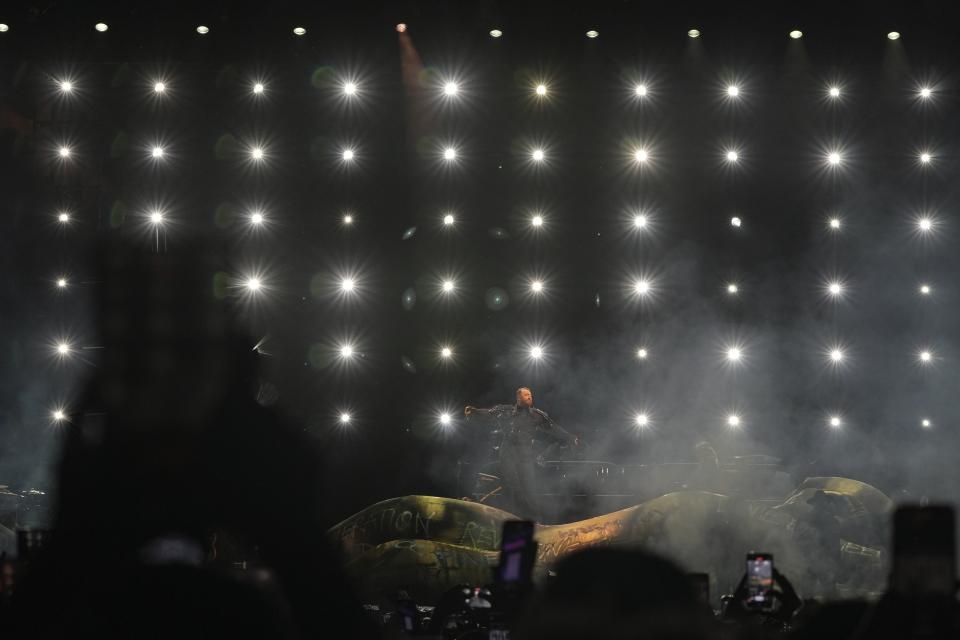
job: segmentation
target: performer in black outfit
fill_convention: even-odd
[[[473,415],[490,416],[497,420],[504,432],[499,451],[500,477],[511,496],[515,515],[536,520],[538,514],[533,499],[536,463],[534,449],[534,441],[545,437],[555,442],[575,445],[579,444],[578,436],[569,433],[553,422],[545,412],[533,407],[533,397],[530,388],[522,387],[517,390],[515,405],[501,404],[488,409],[466,406],[463,412],[468,419]]]

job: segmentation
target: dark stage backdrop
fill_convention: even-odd
[[[70,418],[102,356],[92,304],[98,286],[92,256],[105,236],[122,236],[148,252],[165,252],[200,234],[213,239],[233,288],[238,320],[260,352],[260,402],[274,407],[328,455],[332,513],[343,516],[377,499],[410,492],[453,494],[457,459],[483,457],[482,425],[462,421],[462,405],[510,402],[516,386],[531,386],[538,405],[588,444],[591,457],[628,463],[691,460],[696,442],[710,440],[724,458],[749,454],[775,455],[796,473],[851,474],[897,495],[954,498],[958,358],[957,45],[947,15],[930,9],[891,19],[857,13],[770,18],[759,14],[650,15],[640,4],[600,5],[596,10],[553,4],[501,11],[493,3],[466,10],[427,4],[383,9],[370,4],[323,15],[228,6],[204,15],[130,9],[123,14],[14,11],[0,35],[0,150],[2,154],[0,483],[44,487],[65,421],[51,419],[58,408]]]

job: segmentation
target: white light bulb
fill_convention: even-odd
[[[166,86],[164,82],[156,82],[153,87],[155,93],[159,94],[163,93],[166,89]]]
[[[70,218],[70,214],[66,212],[62,212],[58,214],[58,221],[62,223],[66,223],[69,222]]]
[[[71,149],[65,146],[63,146],[59,148],[59,154],[61,158],[68,158],[71,154]]]
[[[56,282],[57,287],[59,288],[63,288],[67,287],[68,283],[68,281],[64,278],[59,278]]]
[[[341,357],[345,358],[349,358],[353,356],[354,352],[352,345],[343,345],[340,349],[340,353]]]
[[[640,229],[644,228],[647,224],[647,219],[645,215],[639,214],[634,217],[633,221],[635,228]]]
[[[840,91],[839,87],[834,86],[829,88],[829,95],[832,97],[836,98],[840,96]]]
[[[545,96],[547,92],[547,88],[545,84],[540,84],[538,85],[537,85],[535,90],[537,95],[540,96]]]
[[[533,359],[538,359],[542,357],[543,353],[542,347],[535,346],[530,349],[530,354]]]
[[[727,422],[728,426],[733,427],[739,426],[740,422],[740,417],[734,414],[728,415]]]
[[[351,414],[347,412],[342,412],[339,417],[339,421],[343,424],[349,424],[352,418]]]
[[[258,212],[255,212],[250,215],[250,220],[251,224],[256,225],[261,225],[264,221],[264,217],[262,213]]]
[[[742,223],[742,222],[741,218],[735,216],[731,218],[730,223],[732,226],[737,228],[741,227]]]
[[[701,34],[700,30],[694,28],[689,30],[688,29],[687,35],[691,38],[698,38]]]
[[[649,421],[647,414],[639,413],[635,418],[636,425],[640,427],[644,427],[648,425]]]
[[[440,416],[440,423],[445,426],[450,424],[452,419],[451,415],[448,413],[442,413]]]
[[[932,158],[931,154],[929,153],[922,153],[920,156],[920,161],[925,164],[930,162]]]
[[[205,35],[209,33],[210,29],[206,26],[205,25],[201,25],[196,28],[197,33],[201,35]]]
[[[636,281],[634,285],[634,289],[637,294],[642,296],[648,294],[650,290],[650,283],[646,280],[641,280]]]
[[[263,84],[258,82],[253,85],[253,89],[252,89],[254,94],[261,94],[264,92],[265,88]]]
[[[343,160],[347,161],[351,161],[354,159],[355,155],[354,151],[351,149],[345,149],[342,153]]]
[[[586,32],[586,36],[589,38],[593,39],[598,37],[599,36],[599,32],[595,30],[590,30]]]
[[[60,83],[60,88],[62,92],[66,93],[70,93],[73,89],[72,82],[68,81],[64,81]]]
[[[733,362],[738,362],[741,358],[741,349],[734,347],[727,350],[727,359]]]
[[[444,159],[449,160],[454,160],[456,157],[456,150],[453,148],[446,148],[443,153]]]
[[[537,149],[533,151],[532,156],[533,160],[538,161],[543,161],[545,157],[544,151],[541,149]]]
[[[828,162],[832,165],[839,165],[841,161],[841,155],[837,152],[831,152],[828,156]]]
[[[539,293],[543,291],[543,284],[540,280],[536,280],[531,282],[531,291],[535,293]]]
[[[455,287],[454,281],[447,280],[442,283],[442,290],[448,293],[453,291]]]
[[[261,281],[257,278],[250,278],[246,281],[245,285],[248,290],[255,292],[260,290],[262,285]]]
[[[536,215],[532,218],[531,222],[534,227],[538,227],[542,226],[544,221],[542,216],[538,215]]]
[[[830,426],[835,428],[841,426],[841,418],[838,416],[831,416],[830,419]]]
[[[922,427],[927,428],[931,427],[932,425],[931,421],[928,419],[923,419],[921,422]]]
[[[932,356],[931,352],[927,351],[922,351],[920,354],[920,360],[923,362],[929,362],[932,360]]]
[[[642,163],[646,162],[649,158],[648,152],[644,149],[637,149],[634,154],[635,159],[638,163]]]
[[[932,93],[931,89],[927,87],[925,87],[921,89],[919,93],[920,97],[925,98],[925,99],[931,97]]]
[[[102,23],[97,23],[95,26],[95,30],[102,33],[102,32],[106,32],[109,28],[107,24],[100,22]]]
[[[446,214],[443,219],[443,222],[445,226],[451,226],[455,223],[454,216],[451,214]]]
[[[733,283],[729,284],[728,283],[727,289],[728,293],[733,294],[739,293],[738,292],[738,285]]]
[[[65,412],[61,410],[54,410],[51,415],[54,421],[61,421],[65,420],[66,416]]]
[[[929,295],[931,292],[931,287],[928,285],[924,284],[920,286],[920,293],[923,295]]]
[[[443,347],[441,350],[441,357],[445,359],[451,358],[452,356],[452,349],[448,347]]]
[[[257,147],[251,150],[251,155],[252,159],[257,160],[257,161],[262,160],[264,156],[264,152],[262,148]]]
[[[928,218],[923,218],[919,220],[918,225],[921,231],[927,231],[931,230],[932,226],[932,221]]]
[[[889,40],[897,40],[899,39],[901,34],[899,32],[895,31],[890,31],[892,32],[888,32],[887,36]]]
[[[457,83],[453,82],[447,82],[444,86],[443,90],[445,95],[450,96],[455,96],[458,92],[458,87]]]
[[[738,160],[739,156],[738,152],[734,150],[726,151],[726,159],[730,162],[735,162]]]
[[[839,229],[841,225],[841,222],[839,218],[831,218],[829,223],[831,228],[834,229]]]
[[[155,211],[150,214],[149,218],[151,222],[155,225],[160,225],[163,221],[163,215],[160,211]]]
[[[302,27],[296,27],[293,29],[293,33],[298,36],[302,36],[306,34],[306,29]]]
[[[490,36],[494,38],[500,38],[503,34],[502,30],[498,29],[492,29],[489,33]]]
[[[835,295],[839,295],[842,291],[842,285],[837,282],[831,282],[828,287],[830,294]]]
[[[793,30],[789,32],[789,37],[793,39],[799,39],[803,36],[803,32],[799,30]]]
[[[348,214],[347,214],[343,216],[343,224],[346,225],[350,225],[353,223],[354,219],[352,215]]]
[[[353,292],[355,285],[354,280],[350,278],[344,278],[341,282],[341,290],[345,292]]]
[[[151,153],[152,157],[158,159],[164,156],[164,149],[158,146],[152,148]]]
[[[59,343],[56,348],[59,355],[65,355],[69,353],[71,349],[68,343]]]
[[[727,87],[727,92],[728,96],[733,97],[737,97],[739,94],[739,89],[736,85],[731,85]]]
[[[635,88],[635,94],[639,97],[645,97],[648,92],[646,85],[642,84],[638,84]]]
[[[343,86],[343,93],[348,96],[356,95],[357,91],[357,85],[353,82],[346,82]]]
[[[842,361],[844,356],[843,352],[839,349],[834,349],[830,351],[830,359],[834,362],[838,362]]]

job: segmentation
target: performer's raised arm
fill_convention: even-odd
[[[484,416],[496,416],[504,412],[512,409],[512,405],[495,405],[494,407],[486,408],[478,408],[468,404],[464,409],[464,415],[468,418],[475,415]]]

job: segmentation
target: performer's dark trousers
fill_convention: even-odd
[[[501,445],[500,456],[500,475],[503,482],[505,491],[509,499],[511,512],[521,518],[535,520],[539,519],[539,511],[537,507],[536,494],[535,460],[532,445],[520,444],[514,441],[506,441]]]

